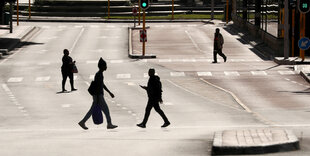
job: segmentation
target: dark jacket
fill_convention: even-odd
[[[61,67],[62,72],[68,72],[68,73],[72,72],[73,66],[73,61],[71,57],[69,56],[64,55],[62,58],[62,63],[63,63]]]
[[[96,86],[97,90],[96,93],[97,95],[102,94],[104,94],[103,88],[104,84],[103,79],[104,81],[103,73],[99,71],[98,71],[95,76],[94,80],[96,84],[97,88]]]
[[[216,34],[215,32],[214,41],[214,50],[218,50],[223,48],[224,40],[224,39],[221,33]]]
[[[161,79],[157,76],[150,76],[147,87],[147,92],[149,99],[158,101],[162,100],[162,86],[160,80]]]

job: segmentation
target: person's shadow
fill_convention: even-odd
[[[58,91],[60,92],[56,92],[56,94],[62,94],[67,93],[71,93],[73,91]]]

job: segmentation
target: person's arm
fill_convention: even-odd
[[[103,89],[107,91],[113,99],[115,97],[113,93],[111,92],[110,91],[103,82]]]
[[[138,85],[140,86],[140,87],[146,90],[147,90],[147,86]]]

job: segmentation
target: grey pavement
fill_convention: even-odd
[[[0,155],[89,155],[101,153],[105,155],[185,155],[212,155],[212,144],[215,132],[228,132],[230,130],[265,129],[275,128],[291,130],[300,140],[300,151],[274,153],[269,155],[309,155],[310,151],[309,116],[309,95],[307,91],[309,84],[294,70],[294,66],[288,65],[278,65],[272,61],[263,60],[254,53],[251,45],[240,43],[238,36],[231,34],[225,30],[220,22],[215,24],[198,23],[151,23],[148,32],[147,53],[153,53],[157,55],[157,59],[128,59],[128,27],[133,25],[126,23],[71,23],[27,22],[20,25],[34,26],[40,30],[26,40],[30,44],[14,49],[14,55],[7,59],[0,60],[0,107],[3,111],[0,116],[0,131],[2,135],[0,145]],[[97,70],[97,60],[102,57],[108,62],[108,70],[104,73],[106,84],[116,96],[114,99],[105,96],[110,109],[113,123],[118,125],[119,129],[111,130],[105,129],[106,123],[102,125],[93,125],[90,119],[86,124],[90,129],[86,132],[76,125],[90,107],[91,99],[87,91],[88,85]],[[139,86],[147,83],[147,72],[149,68],[155,68],[162,81],[164,103],[162,107],[172,124],[167,128],[160,128],[163,122],[159,116],[153,110],[146,129],[140,129],[134,125],[141,122],[147,100],[147,94]],[[57,94],[61,89],[61,75],[60,71],[62,52],[63,48],[68,48],[73,59],[77,61],[79,73],[75,75],[75,85],[78,91],[64,94]],[[223,63],[222,58],[218,57],[219,64],[211,64],[212,58],[213,32],[219,26],[225,38],[224,52],[228,57],[228,61]],[[133,32],[133,48],[137,53],[141,48],[137,32]]]

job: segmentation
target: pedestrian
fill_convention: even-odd
[[[213,55],[214,61],[211,63],[217,63],[217,54],[218,54],[222,57],[223,57],[225,63],[227,59],[227,58],[223,53],[222,51],[224,42],[224,39],[221,33],[220,34],[220,29],[218,28],[216,28],[216,30],[214,38],[214,46]]]
[[[71,91],[75,91],[78,90],[74,88],[73,71],[72,72],[73,68],[73,64],[74,65],[76,61],[72,61],[74,60],[69,56],[69,50],[65,49],[63,51],[62,63],[63,63],[61,67],[62,77],[63,78],[62,83],[62,92],[66,92],[67,90],[66,91],[65,87],[66,81],[68,76],[69,77],[71,86]]]
[[[147,86],[141,86],[140,84],[140,87],[146,90],[148,95],[148,102],[145,111],[144,119],[143,119],[142,123],[136,125],[139,127],[144,128],[145,128],[152,108],[154,107],[155,111],[160,114],[164,121],[164,124],[160,127],[166,127],[170,125],[170,123],[168,119],[164,113],[161,109],[159,103],[163,103],[162,96],[162,86],[159,77],[155,75],[155,69],[150,68],[148,72],[149,78]]]
[[[98,66],[99,70],[96,74],[94,79],[94,83],[98,86],[96,91],[94,95],[92,95],[93,99],[93,102],[91,107],[83,119],[78,123],[82,128],[86,130],[89,129],[85,126],[85,122],[89,119],[92,114],[93,108],[96,106],[94,105],[99,105],[101,109],[104,113],[107,121],[107,129],[113,129],[119,127],[117,126],[112,124],[111,118],[108,106],[104,98],[104,90],[108,92],[111,97],[114,98],[114,94],[108,89],[104,83],[104,81],[103,72],[107,69],[107,65],[105,61],[101,58],[99,59]]]

